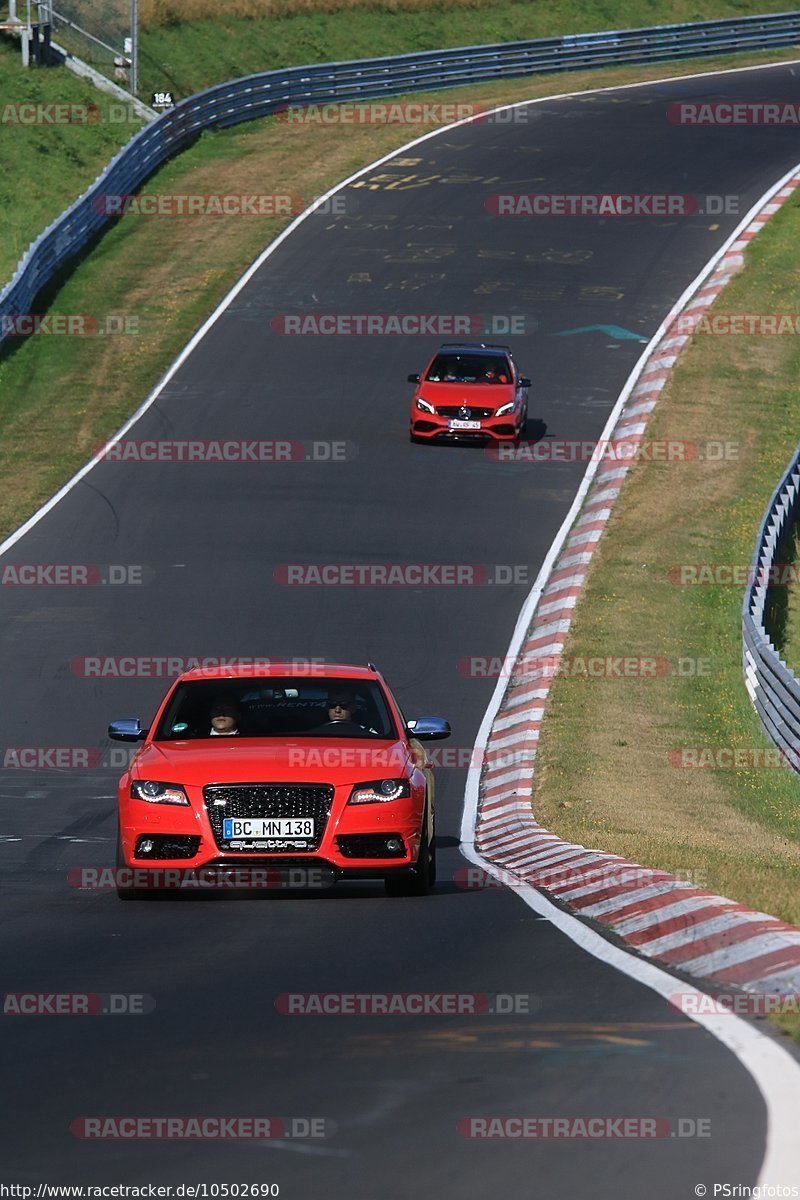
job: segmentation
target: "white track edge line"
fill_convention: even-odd
[[[793,1178],[800,1172],[800,1145],[792,1153],[795,1130],[792,1115],[797,1092],[798,1064],[776,1043],[731,1014],[695,1014],[690,1018],[710,1031],[736,1055],[754,1079],[767,1105],[767,1144],[759,1180],[769,1181],[769,1176]],[[249,280],[285,239],[319,206],[356,179],[399,154],[458,125],[471,123],[488,115],[481,114],[431,132],[392,150],[332,187],[302,213],[264,249],[202,325],[136,411],[105,444],[119,440],[146,413],[187,358]],[[532,909],[549,920],[581,948],[666,997],[681,992],[700,994],[654,966],[611,944],[574,917],[561,911],[530,887],[513,888]],[[496,107],[496,112],[577,96],[632,89],[657,84],[797,65],[798,58],[773,63],[672,76],[629,84],[550,95]],[[519,630],[524,616],[535,608],[542,586],[599,465],[593,462],[588,468],[569,513],[554,542],[521,613],[512,640],[517,643],[515,658],[525,629]],[[102,449],[41,507],[0,545],[0,555],[4,554],[60,502],[103,458]],[[469,768],[461,833],[461,851],[468,860],[494,873],[490,864],[474,851],[475,823],[477,816],[477,784],[474,767]],[[768,190],[677,303],[684,303],[750,221],[752,215],[800,169],[797,165]],[[651,351],[663,335],[670,313],[643,353],[625,385],[605,429],[611,429]],[[477,737],[488,736],[487,717],[499,704],[500,679]],[[464,833],[469,831],[471,787],[475,787],[471,843],[465,843]]]
[[[705,1029],[732,1052],[754,1081],[764,1100],[767,1112],[765,1152],[758,1178],[760,1186],[779,1185],[797,1178],[800,1167],[800,1150],[796,1130],[796,1102],[800,1077],[800,1064],[771,1036],[762,1033],[741,1018],[730,1014],[695,1011],[683,1014]],[[697,1010],[704,993],[652,964],[609,942],[606,938],[555,905],[532,887],[511,885],[511,889],[536,913],[549,921],[582,950],[668,1000],[679,996],[698,997],[692,1002]],[[499,879],[500,874],[495,866],[476,852],[470,844],[462,842],[461,851],[468,860]]]
[[[315,200],[270,242],[224,297],[192,337],[143,402],[120,428],[106,440],[105,446],[112,444],[124,436],[154,404],[163,390],[202,339],[256,272],[290,234],[322,204],[357,179],[413,147],[462,125],[483,122],[490,113],[501,112],[557,100],[651,86],[655,84],[677,82],[713,76],[773,69],[797,65],[800,59],[790,59],[779,62],[696,72],[684,75],[670,76],[633,83],[561,93],[509,103],[429,132],[394,149],[363,167],[333,186]],[[0,543],[0,556],[8,551],[82,481],[103,458],[105,447],[99,451],[29,518]],[[782,185],[795,172],[790,172],[781,181]],[[744,225],[737,227],[738,233]]]
[[[767,1107],[767,1139],[759,1179],[764,1185],[800,1174],[800,1147],[793,1122],[787,1115],[800,1080],[800,1064],[773,1039],[737,1017],[737,1028],[725,1024],[728,1015],[694,1013],[690,1018],[710,1031],[731,1050],[756,1082]],[[513,890],[535,911],[553,923],[583,949],[666,997],[683,991],[695,995],[703,994],[655,966],[612,944],[573,915],[564,912],[531,887],[515,886]],[[766,204],[800,171],[799,162],[765,191],[680,296],[651,339],[629,375],[599,440],[607,440],[648,362],[671,323]],[[506,658],[516,659],[556,559],[568,538],[599,465],[599,460],[588,465],[571,508],[551,546],[518,618]],[[461,851],[468,860],[498,876],[497,868],[475,850],[475,843],[481,768],[472,764],[468,770],[461,833]],[[509,681],[500,677],[479,729],[474,748],[483,751]]]

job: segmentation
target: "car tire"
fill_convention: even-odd
[[[436,858],[435,837],[428,834],[428,814],[426,810],[417,864],[413,872],[406,874],[386,877],[384,882],[387,895],[394,897],[411,896],[424,896],[429,894],[436,885]]]
[[[417,437],[413,432],[409,431],[409,442],[413,444],[421,445],[426,443],[428,439]]]
[[[519,428],[516,438],[514,440],[518,446],[522,441],[526,439],[528,418],[528,406],[526,401],[521,417]]]

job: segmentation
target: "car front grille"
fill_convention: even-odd
[[[238,853],[282,853],[313,852],[319,847],[329,816],[334,793],[333,786],[321,784],[238,784],[234,785],[209,785],[203,788],[204,802],[216,843],[221,850]],[[293,837],[289,839],[228,839],[224,837],[223,821],[225,817],[314,818],[314,837]]]
[[[495,411],[493,408],[474,407],[467,405],[469,412],[469,416],[465,418],[473,420],[486,419],[493,416]],[[457,406],[439,406],[436,410],[437,415],[450,419],[461,419],[461,407]]]

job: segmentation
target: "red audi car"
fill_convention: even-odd
[[[154,892],[153,879],[197,877],[199,868],[228,867],[324,868],[329,878],[366,877],[383,879],[390,895],[424,895],[435,884],[434,779],[422,742],[449,737],[450,725],[439,717],[406,720],[376,667],[296,665],[276,663],[194,669],[176,679],[147,729],[134,717],[110,723],[109,738],[142,744],[119,783],[118,869],[118,894],[126,900]]]
[[[410,374],[407,381],[417,384],[411,404],[410,441],[419,443],[439,440],[460,441],[518,441],[524,436],[527,424],[530,380],[520,374],[508,347],[481,343],[443,344],[430,361],[423,375]]]

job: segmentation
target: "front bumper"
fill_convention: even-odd
[[[493,441],[500,442],[514,440],[520,435],[520,425],[512,419],[514,414],[500,418],[489,418],[481,420],[479,430],[450,429],[449,419],[427,414],[418,416],[414,414],[411,421],[410,431],[412,436],[432,441],[479,442]]]
[[[274,851],[223,849],[212,827],[200,788],[186,787],[190,806],[154,805],[131,797],[121,789],[119,799],[120,867],[156,873],[166,871],[195,874],[209,868],[268,867],[278,873],[287,869],[324,870],[340,878],[376,878],[410,870],[419,856],[424,800],[420,790],[412,787],[412,797],[384,803],[364,805],[347,805],[352,784],[334,790],[326,825],[314,848],[307,851],[292,849]],[[143,852],[143,843],[153,843],[155,852]]]

